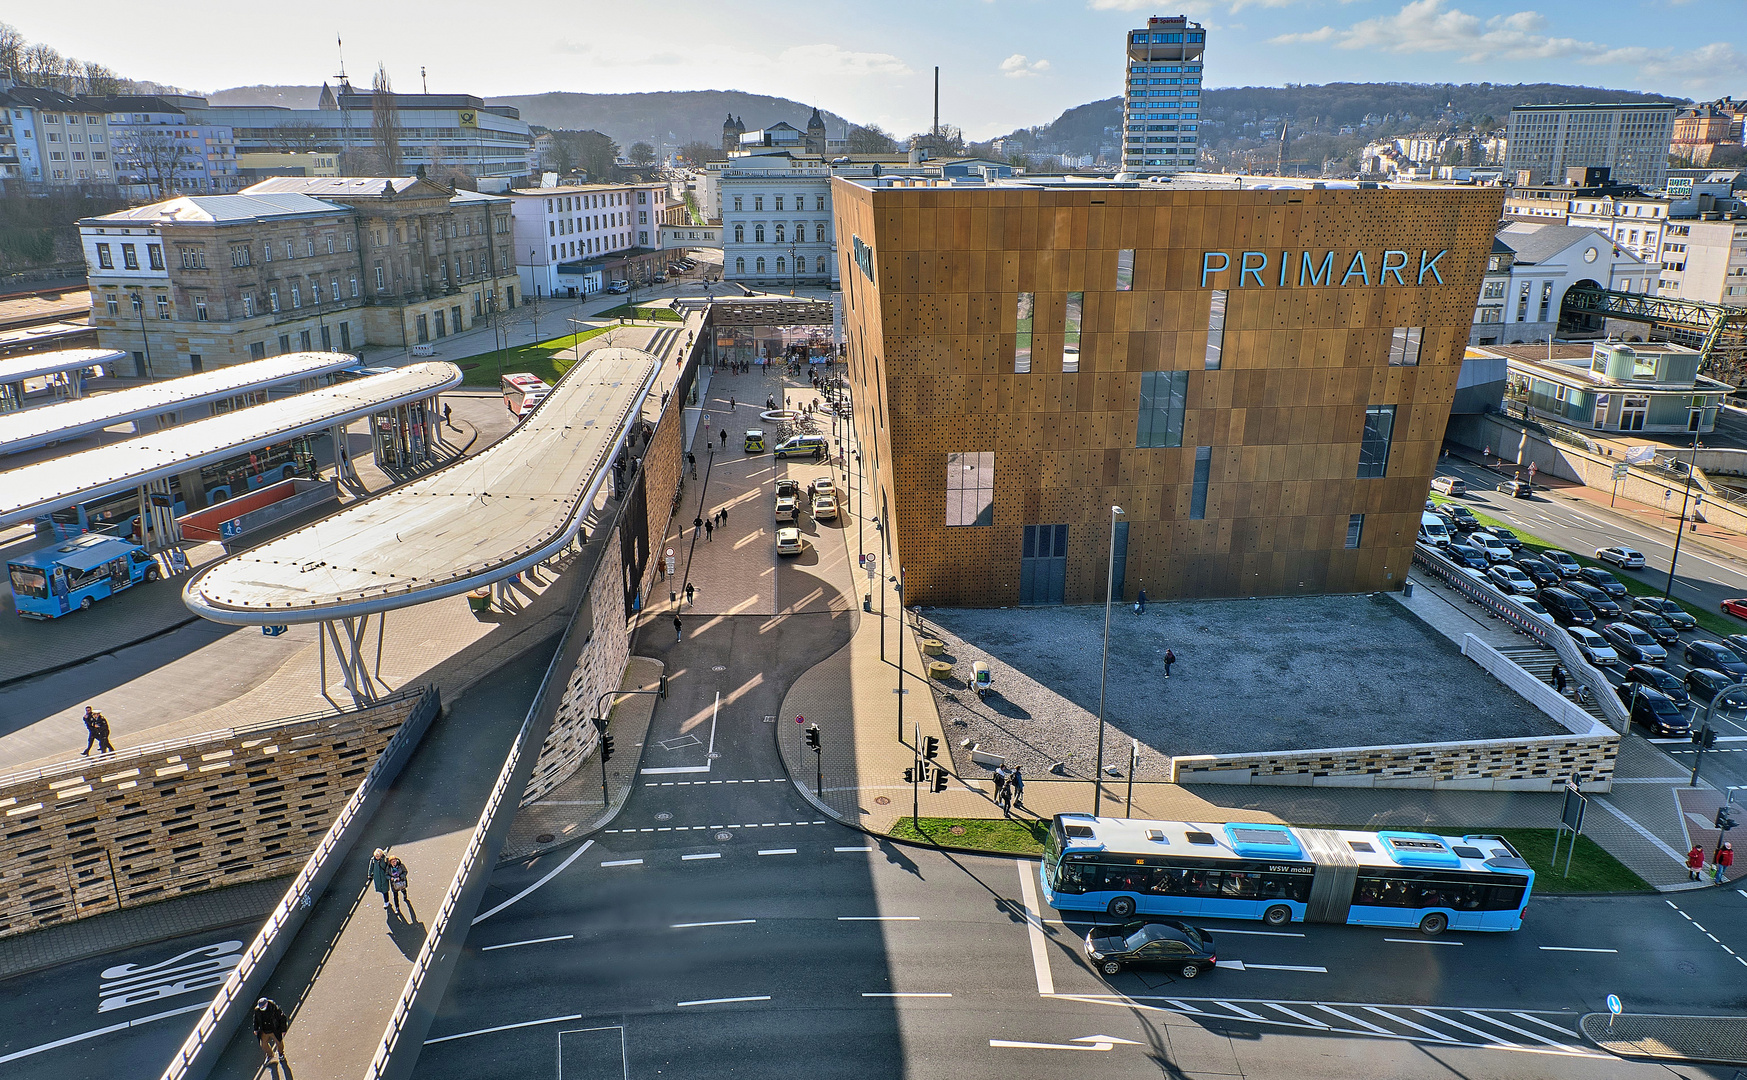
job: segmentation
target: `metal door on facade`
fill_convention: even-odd
[[[1060,604],[1064,599],[1068,525],[1058,525],[1024,525],[1020,580],[1019,603],[1023,605]]]

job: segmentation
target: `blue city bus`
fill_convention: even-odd
[[[90,533],[60,542],[8,561],[8,577],[18,616],[46,620],[63,616],[75,609],[89,609],[93,603],[139,583],[156,581],[161,574],[157,562],[143,548],[126,540]]]
[[[1053,819],[1040,872],[1045,901],[1059,911],[1102,911],[1120,919],[1150,915],[1256,919],[1274,927],[1296,921],[1409,928],[1434,936],[1446,930],[1506,931],[1519,929],[1535,873],[1504,838],[1480,833],[1450,838],[1411,830],[1368,832],[1249,823],[1191,823],[1058,814]]]

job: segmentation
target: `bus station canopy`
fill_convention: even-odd
[[[20,452],[59,441],[74,439],[118,424],[139,421],[210,402],[228,399],[256,390],[315,377],[356,365],[357,359],[349,354],[329,352],[301,352],[288,354],[35,408],[0,414],[0,455]]]
[[[461,383],[460,369],[444,362],[422,362],[385,373],[238,410],[147,435],[16,468],[0,475],[0,527],[24,522],[60,509],[157,481],[253,450],[428,398]]]
[[[213,621],[237,624],[282,624],[358,617],[435,600],[499,581],[553,555],[576,534],[656,380],[661,362],[641,349],[607,348],[588,353],[509,435],[477,455],[462,458],[415,481],[365,499],[325,519],[206,567],[187,582],[182,598],[191,611]]]
[[[127,352],[104,349],[71,349],[38,353],[8,360],[0,360],[0,383],[15,383],[34,378],[97,366],[110,366],[127,358]]]

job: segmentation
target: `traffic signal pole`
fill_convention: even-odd
[[[598,695],[591,721],[598,731],[603,795],[603,814],[610,808],[610,796],[606,766],[614,751],[613,741],[609,731],[610,717],[601,712],[602,704],[606,699],[618,696],[653,695],[664,699],[667,694],[667,674],[662,674],[657,688],[633,691],[611,691]]]

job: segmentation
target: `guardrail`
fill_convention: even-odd
[[[401,726],[348,801],[268,919],[162,1075],[161,1080],[200,1080],[209,1074],[252,1009],[254,1001],[342,861],[382,797],[387,783],[399,773],[441,706],[439,691],[433,684],[420,691],[424,698]]]
[[[1629,713],[1619,701],[1612,685],[1582,654],[1564,630],[1527,609],[1489,584],[1474,577],[1465,569],[1423,544],[1415,544],[1413,564],[1452,587],[1466,598],[1499,618],[1511,627],[1554,651],[1574,682],[1587,688],[1610,725],[1622,733],[1629,728]]]
[[[1466,634],[1462,643],[1462,652],[1520,696],[1566,728],[1571,734],[1585,736],[1603,733],[1613,733],[1612,729],[1505,655],[1473,634]]]

